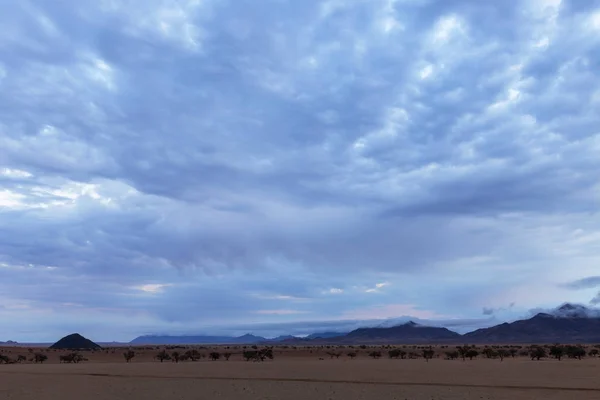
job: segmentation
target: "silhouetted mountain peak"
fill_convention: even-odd
[[[102,347],[97,344],[77,333],[75,333],[64,337],[50,347],[52,349],[85,349],[90,350],[99,349]]]
[[[264,339],[263,337],[259,337],[249,333],[247,333],[239,337],[237,338],[239,339]]]
[[[577,306],[570,303],[566,303],[561,306],[557,308],[557,310],[562,311],[566,311],[575,310],[584,306]]]

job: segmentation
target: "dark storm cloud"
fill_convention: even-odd
[[[387,304],[417,305],[459,318],[478,315],[484,303],[497,310],[515,298],[526,307],[536,306],[524,282],[542,273],[552,287],[577,276],[561,276],[564,264],[577,258],[578,276],[592,275],[597,264],[599,179],[600,161],[600,78],[600,5],[596,2],[534,0],[525,2],[411,1],[166,1],[93,2],[30,0],[3,7],[0,24],[0,298],[5,310],[37,310],[41,307],[74,307],[134,313],[145,330],[167,320],[175,330],[178,322],[253,319],[299,315],[336,316]],[[516,293],[505,294],[488,282],[500,279]],[[428,285],[445,288],[426,297],[416,288]],[[366,292],[386,281],[385,291]],[[473,299],[461,294],[465,286],[472,289]],[[465,276],[462,287],[451,278]]]

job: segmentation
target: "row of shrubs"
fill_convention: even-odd
[[[550,346],[545,346],[533,345],[528,347],[518,346],[506,346],[507,348],[499,346],[486,347],[480,350],[475,346],[456,346],[456,350],[444,351],[445,360],[455,360],[460,358],[472,360],[480,355],[490,359],[498,359],[502,360],[509,357],[514,358],[518,356],[522,356],[529,357],[533,360],[538,360],[550,356],[559,360],[565,357],[581,360],[584,356],[596,357],[600,355],[600,345],[596,346],[588,351],[583,346],[571,345],[562,345],[558,344]],[[410,359],[423,358],[427,361],[437,356],[433,348],[422,346],[421,352],[407,351],[398,348],[394,348],[388,351],[388,357],[392,359]],[[383,355],[381,351],[371,351],[367,355],[374,359],[379,359]],[[343,355],[343,352],[334,352],[330,351],[326,353],[331,358],[338,358]],[[351,359],[358,357],[358,351],[352,351],[345,354]]]
[[[195,349],[191,349],[183,353],[176,351],[170,353],[166,350],[162,350],[153,357],[160,362],[169,361],[177,363],[185,361],[190,361],[194,362],[206,357],[213,361],[221,359],[228,361],[233,354],[230,352],[224,352],[222,353],[214,351],[209,353],[208,356]],[[265,348],[258,350],[246,350],[242,352],[243,359],[247,361],[264,361],[267,359],[274,359],[273,348]],[[123,353],[126,362],[130,362],[136,355],[135,350],[129,350]]]
[[[455,350],[447,350],[443,352],[446,360],[464,359],[473,359],[481,356],[492,359],[503,359],[509,357],[513,358],[517,356],[528,357],[534,360],[550,357],[560,360],[564,357],[581,360],[584,356],[595,357],[600,356],[600,345],[595,346],[588,351],[584,345],[564,345],[556,344],[552,345],[510,346],[485,346],[481,349],[474,345],[456,346]],[[160,362],[169,361],[177,363],[181,361],[198,361],[204,357],[214,361],[222,359],[228,361],[233,354],[232,352],[220,352],[212,351],[207,355],[193,348],[184,352],[161,350],[154,358]],[[412,349],[420,349],[420,351],[406,351],[407,345],[397,349],[392,346],[381,346],[380,348],[389,348],[388,357],[392,359],[410,359],[423,358],[427,361],[435,357],[440,357],[431,346],[411,346]],[[274,358],[273,347],[267,347],[259,350],[257,346],[252,346],[253,350],[244,350],[241,354],[245,361],[261,361]],[[43,363],[48,359],[47,355],[40,352],[33,353],[30,349],[31,356],[29,360],[25,355],[18,355],[15,359],[5,355],[0,355],[0,363],[11,364],[21,363],[27,361],[38,363]],[[59,356],[60,363],[77,363],[88,360],[77,352]],[[123,353],[126,362],[131,362],[136,355],[135,350],[129,350]],[[340,358],[344,353],[340,351],[329,351],[325,353],[332,358]],[[382,357],[382,351],[375,350],[368,353],[368,356],[377,359]],[[347,358],[353,359],[358,356],[359,351],[354,350],[346,353]],[[359,349],[368,349],[367,345],[360,345]],[[335,348],[335,346],[328,346],[325,348]],[[443,350],[449,346],[441,346]],[[336,348],[344,348],[342,345]]]
[[[37,363],[41,363],[45,362],[48,358],[48,356],[44,354],[40,353],[36,353],[28,359],[23,355],[18,355],[15,359],[8,356],[0,354],[0,364],[4,363],[7,364],[13,364],[22,363],[28,361]]]

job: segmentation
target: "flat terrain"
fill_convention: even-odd
[[[600,358],[587,358],[583,360],[552,360],[532,361],[525,357],[510,359],[478,359],[471,361],[434,359],[426,363],[423,359],[408,360],[370,359],[364,354],[353,360],[347,358],[318,360],[322,355],[307,350],[292,352],[276,352],[275,359],[263,362],[244,362],[239,354],[234,354],[230,360],[187,362],[174,363],[153,361],[152,356],[156,351],[143,351],[129,364],[124,362],[121,349],[113,352],[82,353],[89,361],[77,364],[58,364],[58,352],[49,352],[49,363],[0,365],[0,399],[24,400],[85,399],[93,400],[144,399],[302,399],[502,399],[600,399]],[[26,349],[12,349],[10,354],[27,353]]]

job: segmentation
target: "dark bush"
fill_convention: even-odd
[[[124,351],[123,355],[127,363],[129,363],[135,356],[135,351],[131,350],[129,350],[125,352]]]

